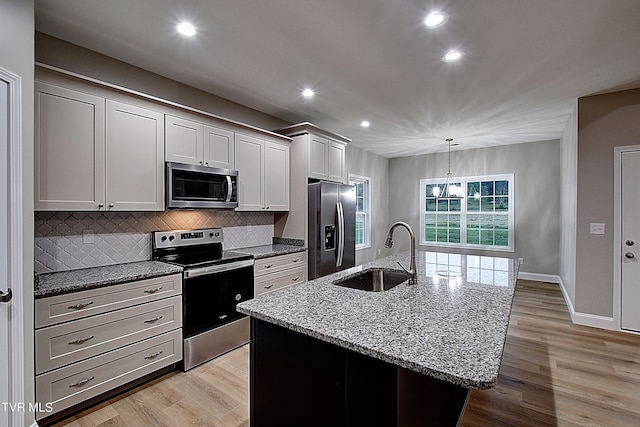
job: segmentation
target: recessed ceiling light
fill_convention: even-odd
[[[434,28],[440,26],[446,21],[447,15],[441,12],[432,12],[425,18],[424,23],[426,26],[430,28]]]
[[[368,128],[370,126],[370,122],[366,120],[363,120],[360,124],[360,126],[364,128]]]
[[[314,96],[315,94],[315,93],[312,89],[308,88],[307,88],[302,91],[302,95],[307,98],[310,98]]]
[[[463,57],[464,53],[461,51],[456,50],[452,50],[448,52],[441,59],[445,62],[454,62],[459,60]]]
[[[196,31],[195,27],[191,24],[187,22],[180,22],[182,23],[178,24],[176,28],[179,33],[186,36],[190,37],[194,35],[195,35]]]

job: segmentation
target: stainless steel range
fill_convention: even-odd
[[[187,370],[249,342],[250,330],[248,317],[236,311],[236,305],[240,302],[252,299],[254,295],[253,270],[254,261],[252,256],[229,251],[222,251],[223,233],[221,228],[194,230],[182,230],[153,233],[153,259],[178,265],[183,267],[183,350],[184,357],[183,370]]]

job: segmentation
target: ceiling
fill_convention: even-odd
[[[306,121],[352,139],[353,144],[389,158],[446,150],[445,138],[453,138],[463,149],[561,138],[576,98],[640,81],[640,0],[181,0],[35,0],[37,30],[253,108],[292,123]],[[427,13],[435,9],[448,13],[448,21],[437,29],[427,29],[422,22]],[[192,39],[181,36],[174,29],[181,19],[191,21],[198,31]],[[440,57],[454,47],[466,53],[459,62],[445,63]],[[299,93],[308,86],[317,93],[312,99],[305,99]],[[359,126],[364,118],[372,123],[366,130]]]

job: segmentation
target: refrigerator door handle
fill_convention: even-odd
[[[341,267],[342,265],[344,250],[344,230],[345,226],[344,221],[344,213],[342,203],[338,201],[337,205],[338,227],[338,247],[336,263],[336,267]]]

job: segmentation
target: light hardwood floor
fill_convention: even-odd
[[[462,422],[462,427],[491,426],[593,426],[616,427],[640,426],[640,335],[626,334],[573,325],[558,285],[519,280],[517,287],[498,384],[493,390],[472,392]],[[171,373],[59,423],[55,427],[161,426],[248,426],[248,347],[245,346],[186,373]]]

